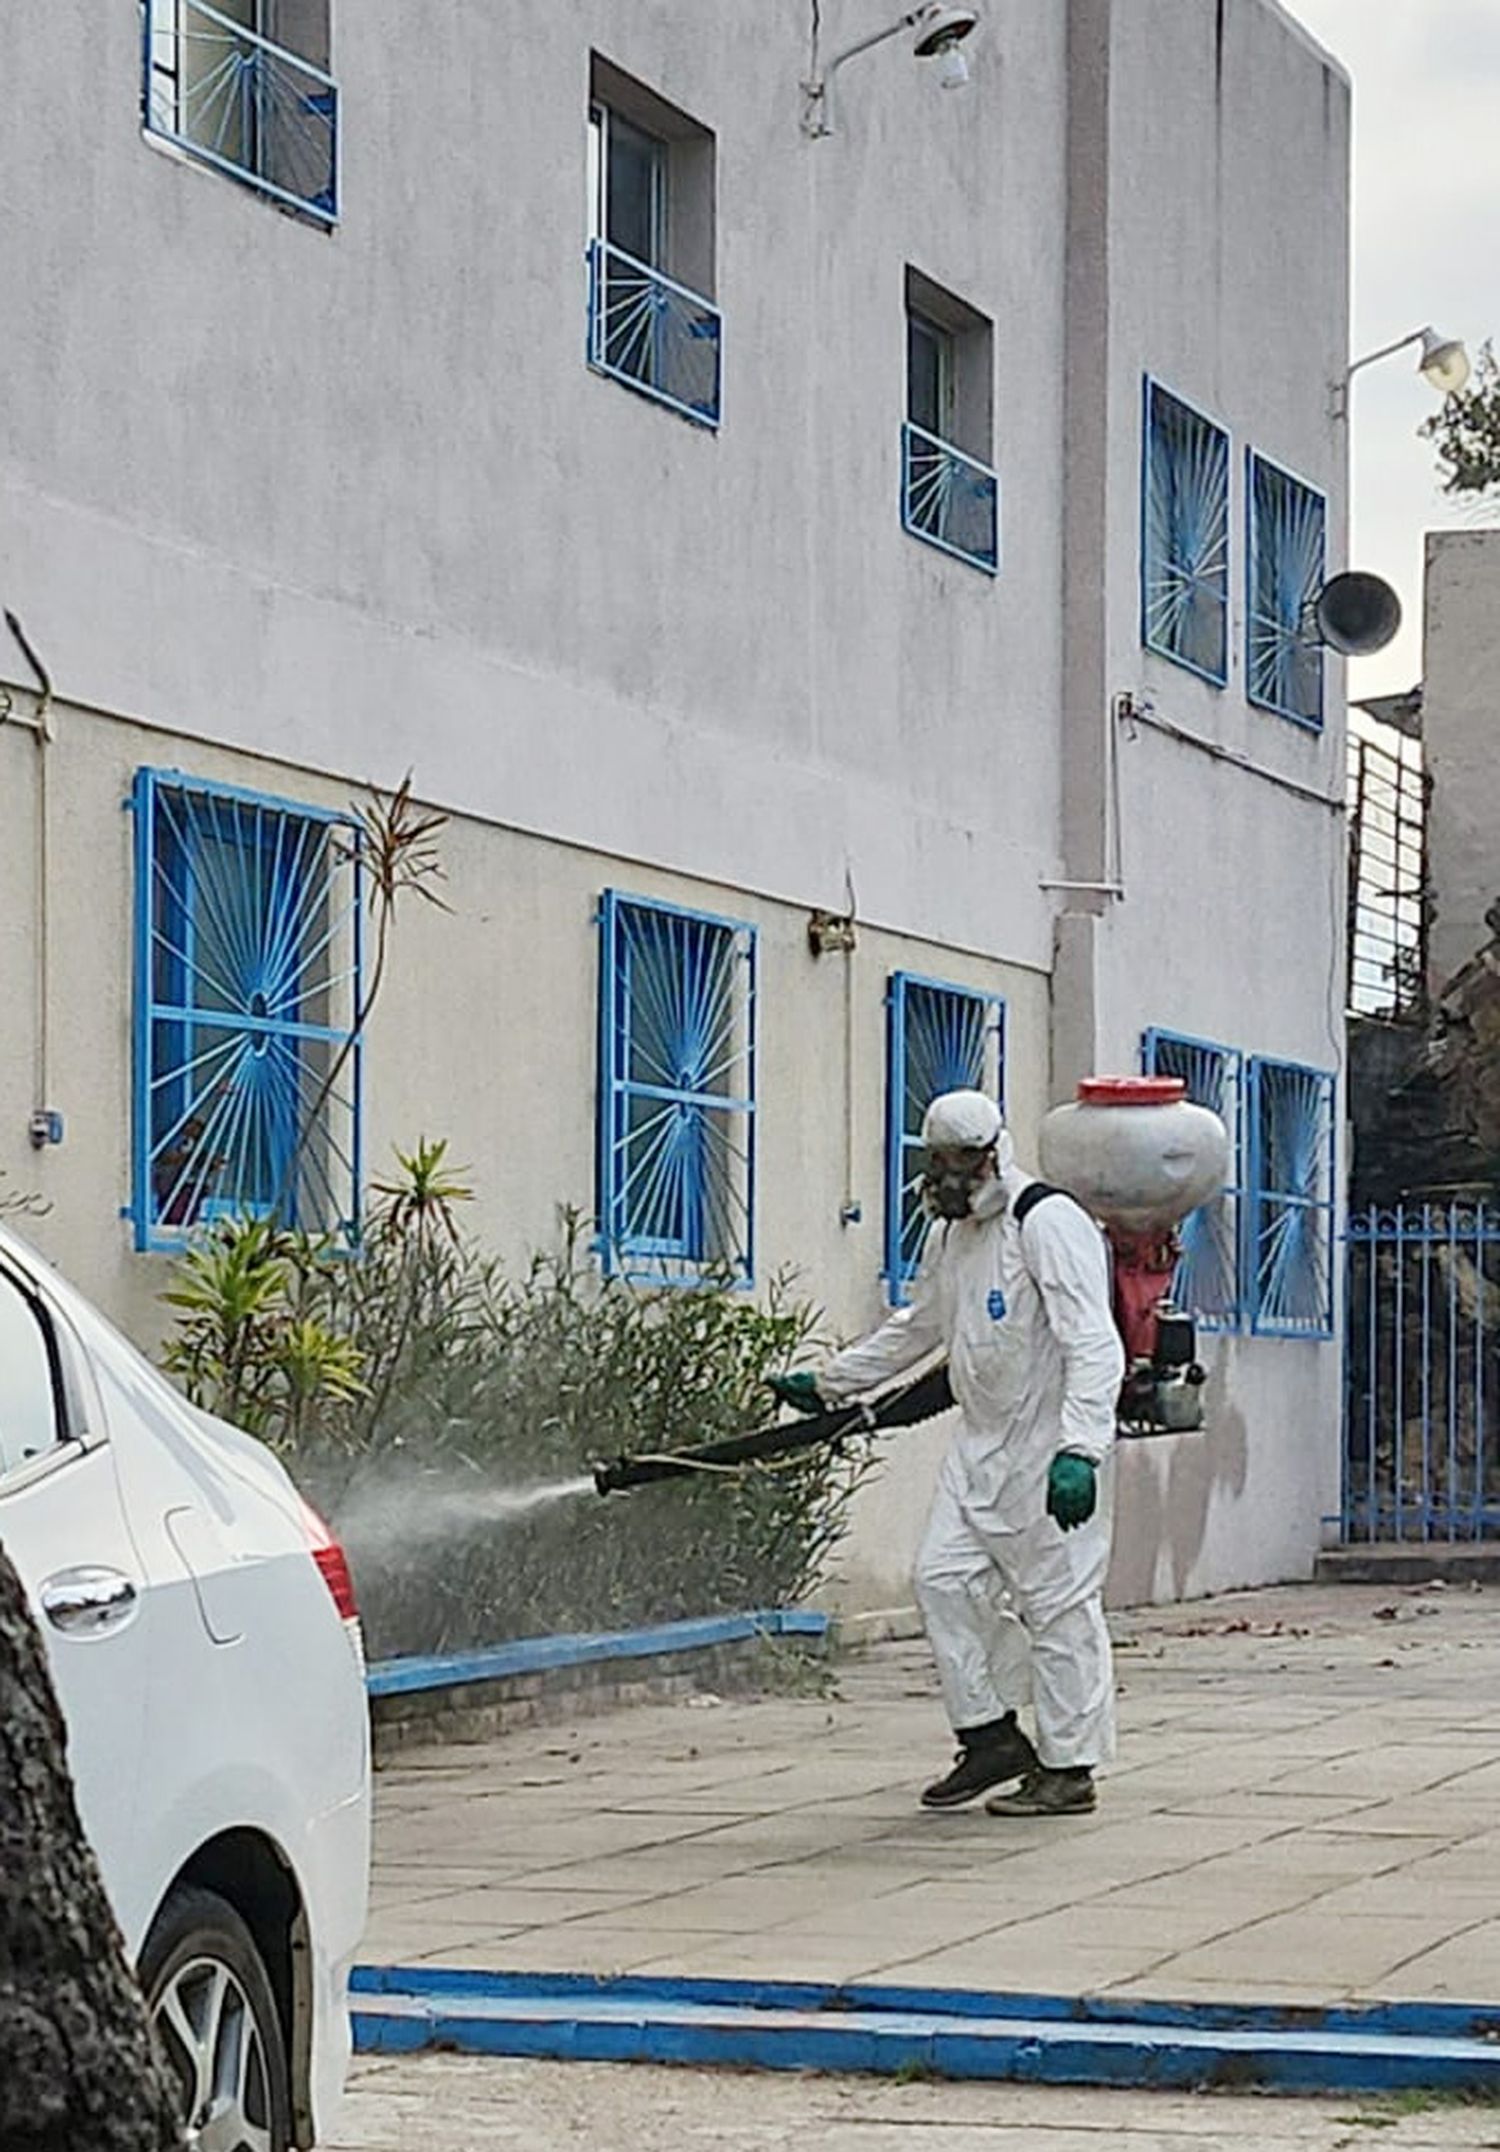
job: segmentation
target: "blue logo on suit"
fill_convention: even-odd
[[[1003,1292],[998,1288],[992,1288],[987,1296],[987,1312],[993,1320],[998,1321],[1006,1317],[1007,1305]]]

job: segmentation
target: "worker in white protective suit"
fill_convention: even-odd
[[[1054,1816],[1089,1812],[1096,1804],[1093,1771],[1113,1755],[1115,1686],[1101,1598],[1111,1538],[1110,1462],[1125,1354],[1112,1316],[1108,1254],[1101,1230],[1075,1201],[1019,1170],[997,1106],[981,1093],[960,1089],[935,1098],[924,1117],[924,1198],[933,1218],[910,1303],[815,1372],[779,1377],[771,1385],[785,1401],[811,1411],[877,1391],[941,1346],[960,1413],[916,1562],[914,1584],[959,1750],[952,1770],[923,1790],[924,1805],[946,1809],[1019,1779],[1018,1789],[988,1799],[991,1814]],[[1035,1747],[1017,1722],[1018,1707],[1029,1700],[1035,1717]]]

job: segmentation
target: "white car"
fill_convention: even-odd
[[[284,2152],[328,2129],[349,2060],[346,1978],[367,1918],[370,1810],[368,1723],[358,1620],[342,1552],[263,1445],[196,1410],[21,1240],[0,1228],[0,1540],[21,1578],[48,1646],[83,1821],[182,2091],[184,2121],[203,2152]]]

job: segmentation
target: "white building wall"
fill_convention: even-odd
[[[1093,10],[1091,45],[1108,77],[1110,164],[1102,295],[1088,295],[1107,342],[1107,509],[1095,630],[1103,659],[1089,685],[1100,714],[1120,695],[1147,706],[1142,722],[1113,724],[1118,845],[1080,856],[1074,871],[1120,877],[1124,895],[1096,903],[1094,1063],[1105,1068],[1136,1068],[1147,1025],[1326,1070],[1342,1067],[1344,690],[1341,664],[1326,661],[1324,729],[1317,734],[1251,705],[1245,695],[1246,451],[1252,447],[1328,495],[1328,572],[1344,567],[1346,441],[1327,400],[1347,354],[1348,80],[1279,8],[1242,0],[1211,8],[1138,0]],[[1187,1594],[1308,1571],[1324,1518],[1338,1506],[1339,1359],[1336,1342],[1215,1335],[1204,1338],[1209,1434],[1126,1445],[1122,1453],[1114,1593],[1126,1599]],[[1139,567],[1143,381],[1148,373],[1230,432],[1230,677],[1221,689],[1141,646]],[[1105,823],[1111,819],[1107,715],[1069,771]],[[1139,126],[1144,111],[1160,115],[1149,144]]]
[[[877,1316],[886,973],[899,965],[1006,995],[1011,1106],[1024,1155],[1048,1097],[1086,1066],[1134,1067],[1149,1022],[1328,1066],[1341,835],[1333,813],[1143,728],[1119,748],[1126,901],[1080,899],[1060,928],[1054,879],[1102,879],[1110,697],[1144,691],[1163,713],[1314,791],[1337,791],[1340,682],[1321,741],[1218,695],[1138,647],[1140,381],[1145,370],[1327,489],[1340,546],[1343,450],[1322,396],[1344,350],[1347,86],[1269,0],[1038,0],[991,14],[970,90],[944,97],[901,39],[840,74],[834,134],[810,143],[798,128],[810,8],[579,0],[542,34],[510,7],[429,10],[415,35],[394,0],[336,8],[333,64],[341,82],[344,220],[331,238],[140,137],[133,14],[59,10],[0,32],[12,120],[0,134],[0,287],[9,295],[6,395],[0,400],[0,594],[24,621],[59,690],[56,745],[50,749],[52,1071],[38,1098],[33,1036],[14,1022],[0,1044],[0,1166],[54,1201],[43,1243],[129,1326],[149,1334],[162,1265],[132,1253],[120,1209],[129,1194],[129,819],[118,810],[137,764],[174,765],[326,804],[414,767],[418,793],[455,817],[445,837],[451,918],[417,909],[403,923],[366,1054],[369,1161],[393,1142],[443,1132],[480,1188],[476,1222],[509,1258],[546,1239],[559,1202],[591,1202],[598,890],[613,885],[755,920],[762,932],[759,1270],[798,1264],[840,1329]],[[585,119],[590,45],[715,131],[725,424],[715,437],[659,410],[584,366]],[[1329,1507],[1336,1446],[1335,1347],[1239,1341],[1214,1345],[1213,1434],[1134,1448],[1122,1468],[1121,1593],[1174,1593],[1305,1571]],[[994,583],[899,528],[904,273],[909,264],[993,319],[1004,573]],[[932,1434],[907,1437],[866,1499],[843,1565],[851,1601],[904,1597],[904,1574],[932,1467]],[[4,962],[14,1008],[35,976],[36,906],[26,733],[0,731],[8,785]],[[851,878],[860,919],[853,1077],[843,1069],[843,959],[807,953],[813,905],[842,909]],[[824,53],[878,24],[868,0],[823,0]],[[61,1149],[33,1154],[24,1141],[34,1103],[69,1116]],[[860,1226],[839,1226],[851,1110]],[[1085,68],[1092,52],[1108,128],[1092,134]]]

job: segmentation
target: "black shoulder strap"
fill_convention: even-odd
[[[1010,1209],[1018,1229],[1023,1225],[1027,1217],[1037,1204],[1052,1196],[1067,1195],[1066,1191],[1052,1184],[1034,1180],[1027,1185],[1016,1198]]]

